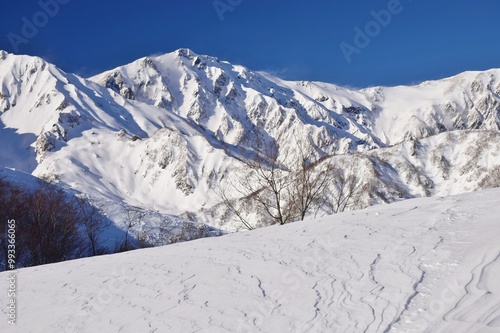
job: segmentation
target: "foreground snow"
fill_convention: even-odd
[[[9,326],[5,315],[0,321],[1,332],[260,332],[500,332],[500,189],[452,197],[414,200],[321,218],[317,220],[235,234],[215,239],[206,239],[164,247],[19,270],[17,274],[18,302],[18,322],[15,328]],[[0,291],[7,293],[7,272],[0,275]],[[2,296],[0,303],[1,311],[6,312],[6,300]]]

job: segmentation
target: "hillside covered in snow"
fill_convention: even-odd
[[[174,245],[23,269],[17,272],[18,306],[17,327],[9,326],[5,319],[8,298],[0,297],[0,331],[5,332],[333,332],[416,332],[492,333],[500,331],[500,286],[498,279],[500,272],[500,190],[492,189],[458,196],[414,199],[389,205],[381,205],[354,212],[347,212],[319,219],[278,226]],[[8,272],[0,273],[0,290],[8,290]]]
[[[500,70],[463,73],[454,77],[413,86],[377,87],[355,90],[318,82],[289,82],[208,56],[198,55],[187,48],[163,55],[147,57],[87,79],[63,71],[39,58],[9,54],[0,50],[0,164],[54,182],[109,205],[108,215],[119,227],[126,207],[139,207],[157,218],[145,221],[135,232],[158,230],[179,218],[231,231],[242,229],[242,224],[219,202],[218,187],[233,176],[248,178],[242,159],[273,144],[285,149],[302,140],[313,147],[315,156],[335,165],[354,165],[363,190],[358,200],[348,207],[352,209],[417,197],[456,194],[500,186]],[[256,209],[241,202],[236,204],[260,226],[263,216],[251,216]],[[317,209],[316,216],[332,212],[327,204]]]
[[[500,242],[500,148],[500,69],[463,73],[449,78],[408,86],[350,89],[322,82],[291,82],[183,48],[168,54],[146,57],[87,79],[66,72],[40,58],[0,52],[0,195],[14,203],[3,215],[15,212],[25,220],[17,222],[20,237],[34,233],[28,222],[42,220],[27,207],[36,199],[41,212],[44,189],[55,189],[60,207],[67,208],[82,198],[81,212],[97,209],[96,219],[85,215],[71,232],[76,237],[86,229],[88,241],[99,254],[176,243],[197,238],[228,235],[185,243],[27,268],[0,274],[0,290],[8,290],[9,274],[16,274],[18,329],[23,332],[90,332],[101,331],[142,332],[496,332],[500,331]],[[8,314],[7,299],[2,296],[0,313]],[[62,260],[83,257],[70,249]],[[7,253],[7,236],[1,236],[2,253]],[[12,330],[6,321],[0,321],[0,332]],[[41,246],[34,236],[22,244]],[[101,240],[94,245],[96,230]]]

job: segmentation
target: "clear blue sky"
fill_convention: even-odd
[[[268,70],[286,79],[301,80],[317,80],[357,87],[406,84],[450,76],[466,70],[483,70],[500,66],[500,1],[496,0],[401,0],[396,8],[397,0],[306,1],[302,0],[216,0],[217,4],[226,4],[232,10],[215,9],[214,0],[144,0],[140,1],[114,0],[40,0],[44,2],[63,1],[53,18],[43,14],[38,0],[2,0],[0,15],[0,49],[17,53],[41,56],[66,71],[89,76],[151,54],[166,53],[185,46],[197,53],[211,55],[256,70]],[[374,24],[373,11],[387,10],[391,5],[395,8],[388,24]],[[366,32],[367,23],[371,30],[370,43],[362,40],[355,44],[355,26]],[[351,53],[349,64],[340,47],[341,42],[357,48],[357,53]],[[22,31],[26,21],[39,24],[38,32]],[[21,42],[16,38],[14,45],[11,41],[14,35],[25,39]]]

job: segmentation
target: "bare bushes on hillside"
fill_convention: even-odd
[[[35,186],[23,186],[0,179],[0,270],[7,270],[8,246],[8,223],[12,226],[14,221],[15,228],[10,232],[15,232],[15,257],[16,267],[25,267],[64,261],[98,254],[100,250],[97,244],[100,232],[103,226],[103,219],[100,212],[83,199],[77,199],[51,184],[41,181]]]

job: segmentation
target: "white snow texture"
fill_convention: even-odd
[[[241,155],[255,149],[257,140],[287,146],[297,138],[311,142],[319,156],[330,158],[333,165],[355,165],[367,189],[362,199],[353,208],[365,209],[294,223],[174,245],[17,270],[17,327],[7,323],[8,271],[0,274],[0,332],[408,332],[500,332],[500,189],[500,140],[500,68],[482,72],[466,72],[451,78],[411,86],[377,87],[355,90],[318,82],[291,82],[183,49],[168,54],[144,58],[88,79],[65,72],[39,58],[0,53],[0,175],[27,184],[35,177],[47,179],[103,205],[118,236],[126,207],[135,206],[147,211],[145,220],[132,233],[146,232],[158,246],[162,230],[181,229],[185,219],[233,232],[243,228],[220,204],[215,192],[219,183],[242,170]],[[245,214],[257,216],[256,207],[248,207]],[[117,239],[108,234],[111,247]]]
[[[313,221],[307,221],[161,247],[24,269],[17,272],[18,304],[18,322],[15,328],[8,325],[5,315],[0,322],[0,332],[328,332],[500,332],[500,286],[498,279],[500,272],[500,191],[495,189],[451,197],[414,199],[389,205],[381,205],[354,212],[346,212]],[[0,273],[0,290],[7,290],[7,272]],[[0,312],[6,312],[6,297],[0,299]]]

